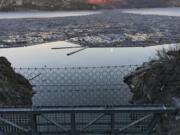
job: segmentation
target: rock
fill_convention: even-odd
[[[179,97],[180,95],[180,89],[179,85],[180,75],[179,77],[180,71],[177,69],[180,68],[180,64],[178,63],[174,64],[170,62],[162,62],[164,63],[158,62],[152,62],[154,63],[149,63],[149,65],[143,65],[143,66],[136,69],[136,71],[131,74],[124,77],[124,82],[127,83],[131,91],[134,95],[132,101],[133,104],[171,104],[173,99],[173,97]],[[138,102],[141,100],[143,101],[142,102]],[[143,99],[141,98],[145,99],[147,100],[142,100]]]
[[[133,97],[131,103],[134,104],[154,104],[169,105],[174,106],[179,109],[180,109],[180,59],[180,49],[178,50],[174,50],[166,52],[162,52],[164,51],[158,53],[159,57],[159,60],[150,61],[150,62],[144,64],[140,67],[139,67],[132,73],[124,77],[124,82],[128,85],[131,90],[132,94],[133,92]],[[158,126],[157,130],[160,135],[179,135],[180,131],[179,132],[180,124],[180,120],[176,119],[176,115],[167,115],[169,114],[162,116],[157,126]]]
[[[21,75],[15,72],[11,66],[11,63],[4,57],[0,57],[0,106],[20,106],[25,105],[30,106],[32,105],[32,101],[31,99],[34,93],[32,87],[32,86],[28,81],[27,79],[26,79]]]

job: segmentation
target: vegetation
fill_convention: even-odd
[[[169,62],[173,62],[174,61],[175,62],[180,60],[180,46],[175,46],[177,47],[171,47],[168,49],[164,49],[157,51],[157,54],[156,55],[158,56],[158,60],[163,62],[164,61]]]
[[[114,2],[110,2],[112,1],[110,0],[105,6],[109,8],[146,8],[161,7],[177,6],[180,6],[180,1],[176,0],[115,0]]]
[[[131,103],[134,104],[161,104],[175,106],[180,109],[180,69],[180,48],[178,45],[177,47],[168,49],[168,50],[164,49],[160,51],[157,52],[158,59],[154,60],[152,60],[148,63],[144,63],[141,67],[137,68],[135,72],[129,75],[124,78],[126,83],[127,83],[131,90],[133,94],[133,97]],[[164,135],[179,135],[180,130],[179,129],[180,126],[179,121],[175,121],[174,119],[170,119],[166,117],[162,117],[159,124],[158,133]],[[171,125],[175,125],[174,127]]]
[[[79,2],[71,0],[25,0],[19,3],[17,0],[0,0],[0,10],[9,11],[24,9],[28,9],[45,10],[95,10],[99,8],[101,7],[96,4],[81,2]]]
[[[0,10],[17,10],[17,8],[27,8],[31,9],[48,10],[92,10],[102,8],[136,8],[155,7],[161,7],[176,6],[180,6],[180,1],[178,0],[108,0],[100,2],[101,1],[95,2],[95,0],[93,2],[89,0],[24,0],[21,2],[18,2],[18,0],[0,0]]]

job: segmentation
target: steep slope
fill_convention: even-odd
[[[14,106],[23,105],[30,106],[32,105],[32,101],[31,99],[34,93],[32,89],[32,87],[30,83],[29,83],[27,79],[26,79],[21,75],[15,72],[11,66],[11,65],[7,60],[6,58],[2,57],[0,57],[0,106]]]
[[[143,64],[142,66],[138,68],[132,73],[124,78],[125,83],[127,83],[133,94],[134,94],[131,103],[134,104],[155,104],[168,105],[175,106],[178,110],[180,107],[180,54],[180,49],[178,48],[175,50],[171,50],[167,52],[164,50],[160,52],[158,52],[159,60],[151,61],[148,63]],[[159,126],[158,131],[160,135],[179,135],[180,131],[180,120],[175,118],[175,115],[170,117],[168,114],[162,117],[159,122],[158,125]]]

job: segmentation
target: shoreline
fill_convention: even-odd
[[[82,16],[75,16],[48,18],[34,18],[14,19],[8,20],[10,19],[0,19],[1,34],[0,35],[0,48],[13,47],[19,47],[32,45],[51,42],[58,41],[66,41],[78,44],[82,46],[97,47],[141,47],[152,46],[161,44],[180,43],[180,38],[179,40],[180,32],[180,26],[178,22],[180,22],[180,17],[148,15],[142,15],[126,13],[122,13],[122,10],[101,10],[102,14],[97,14]]]
[[[147,6],[143,7],[122,7],[118,8],[114,7],[115,8],[101,7],[101,9],[98,5],[94,4],[96,5],[93,5],[98,7],[95,9],[91,8],[83,9],[85,8],[81,8],[77,9],[79,8],[65,9],[50,9],[52,8],[46,9],[31,8],[20,6],[21,7],[16,6],[18,7],[9,8],[9,11],[8,9],[2,10],[4,9],[0,9],[0,12],[17,12],[21,11],[19,12],[33,11],[37,11],[42,12],[40,11],[45,12],[43,11],[47,12],[45,11],[49,12],[58,11],[56,12],[63,11],[91,11],[106,10],[126,10],[131,9],[129,10],[140,9],[156,9],[171,8],[180,8],[180,4],[179,6],[170,5],[166,6],[156,6],[150,7],[152,6],[146,7]]]

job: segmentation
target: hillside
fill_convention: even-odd
[[[5,10],[10,11],[8,10],[28,9],[47,10],[91,10],[98,9],[103,8],[101,9],[108,8],[112,9],[117,8],[146,8],[159,7],[163,7],[180,6],[180,1],[178,0],[0,0],[0,10]]]
[[[14,106],[25,105],[30,106],[32,105],[32,101],[31,99],[34,94],[34,92],[32,88],[32,86],[27,79],[26,79],[21,75],[15,72],[9,61],[4,57],[0,57],[0,106]]]
[[[74,0],[0,0],[0,10],[3,11],[8,11],[25,10],[29,10],[33,9],[38,10],[94,10],[99,8],[100,6],[96,4],[83,2]]]
[[[180,1],[178,0],[117,0],[112,2],[110,1],[105,4],[105,7],[110,8],[146,8],[161,7],[165,7],[180,6]]]
[[[180,6],[180,1],[178,0],[76,0],[78,1],[85,2],[89,3],[102,5],[100,6],[103,8],[140,8],[157,7],[161,7],[176,6]]]

